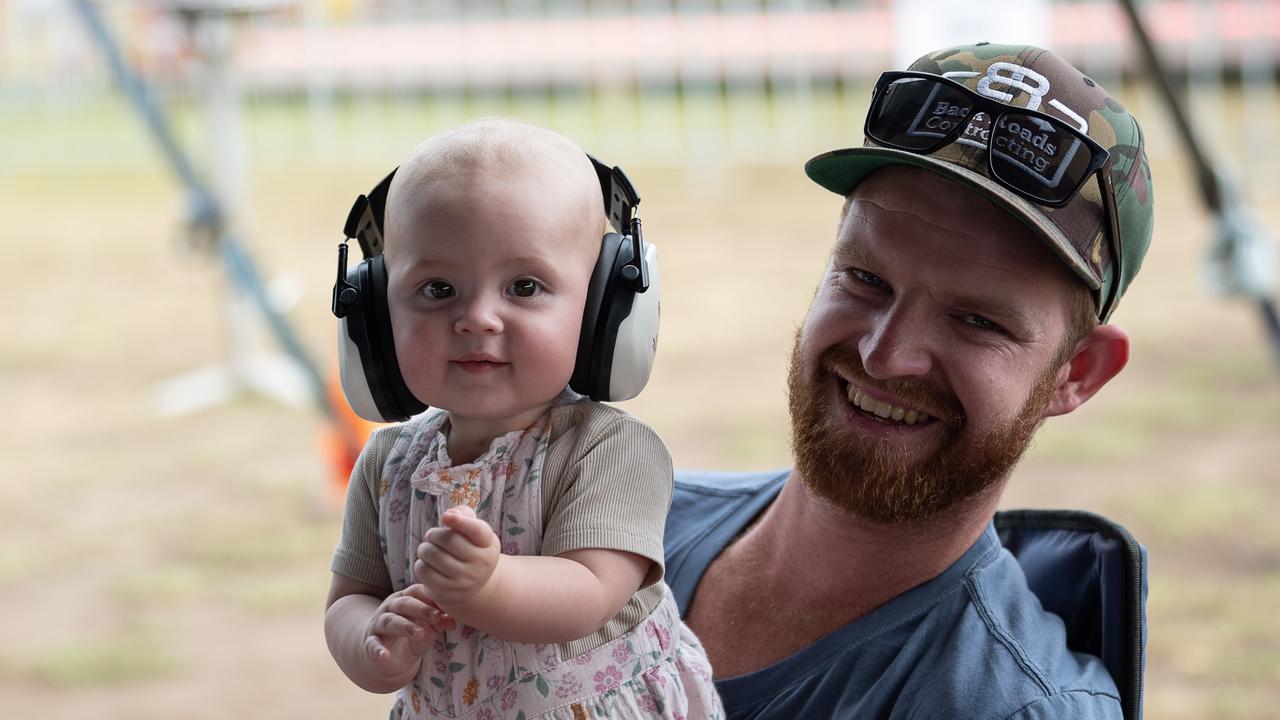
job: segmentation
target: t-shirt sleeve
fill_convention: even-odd
[[[555,489],[542,544],[542,555],[557,555],[577,549],[598,548],[632,552],[654,561],[642,587],[647,587],[662,579],[664,558],[662,542],[665,520],[672,496],[673,472],[670,454],[654,430],[631,416],[613,410],[605,422],[588,421],[585,428],[579,428],[562,478],[551,480]]]
[[[1079,690],[1058,693],[1038,699],[1026,705],[1007,719],[1009,720],[1123,720],[1123,715],[1118,698],[1108,693]]]
[[[392,429],[379,429],[371,435],[354,466],[347,487],[341,536],[331,564],[331,571],[375,586],[391,589],[392,585],[381,550],[378,533],[379,483],[382,469],[379,460],[386,452],[380,452],[382,443],[392,443],[394,436]]]

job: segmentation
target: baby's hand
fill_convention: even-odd
[[[438,633],[456,627],[455,619],[440,610],[423,585],[415,584],[386,597],[373,614],[367,627],[364,648],[370,666],[385,677],[396,677],[414,670]]]
[[[493,574],[498,562],[500,541],[493,530],[486,522],[477,518],[473,510],[467,506],[457,506],[446,511],[442,518],[443,528],[433,528],[426,533],[423,543],[418,546],[414,572],[417,579],[428,587],[433,597],[445,608],[454,608],[457,604],[468,602],[479,594]]]

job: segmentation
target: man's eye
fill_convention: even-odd
[[[887,285],[881,277],[872,273],[854,268],[851,268],[846,271],[851,277],[864,284],[873,288],[882,289]]]
[[[454,287],[446,281],[433,281],[426,284],[423,290],[425,294],[434,299],[445,299],[454,296],[456,293]]]
[[[515,280],[512,284],[510,290],[513,295],[524,298],[532,297],[538,294],[541,290],[541,285],[537,280],[527,279]]]
[[[967,324],[977,329],[998,331],[1001,330],[1000,326],[988,319],[980,315],[973,314],[969,314],[962,317],[962,320]]]

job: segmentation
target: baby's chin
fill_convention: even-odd
[[[557,392],[552,396],[535,401],[527,400],[505,402],[501,401],[480,402],[470,401],[449,402],[442,405],[428,405],[444,411],[454,420],[474,423],[493,424],[524,423],[522,427],[532,423],[553,406],[561,393]]]

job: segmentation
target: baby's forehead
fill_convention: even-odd
[[[472,122],[422,142],[396,172],[386,208],[389,247],[402,238],[419,237],[431,222],[501,227],[503,223],[531,228],[575,241],[589,242],[596,251],[605,217],[602,189],[587,153],[563,136],[546,129],[511,120],[489,119]]]
[[[588,264],[597,256],[604,227],[603,197],[597,188],[590,198],[573,197],[571,193],[555,191],[564,186],[563,175],[533,170],[525,173],[483,173],[466,179],[455,173],[438,181],[404,188],[408,196],[400,206],[400,216],[391,222],[389,248],[427,262],[462,262],[486,265],[527,264],[524,260],[563,265],[565,270]]]
[[[595,176],[594,170],[584,151],[566,137],[548,129],[514,120],[499,118],[489,118],[471,122],[429,138],[416,148],[402,166],[413,169],[414,176],[435,176],[457,174],[478,177],[500,176],[505,173],[549,176],[564,175],[561,179],[576,178],[575,186]],[[570,191],[578,188],[566,185],[554,189]]]
[[[413,179],[401,188],[400,202],[387,210],[401,215],[398,221],[416,224],[445,221],[451,222],[480,221],[498,222],[503,219],[521,224],[556,227],[564,231],[579,228],[597,234],[605,222],[603,195],[598,184],[585,186],[558,168],[544,165],[526,165],[521,167],[506,166],[499,168],[451,168]]]

